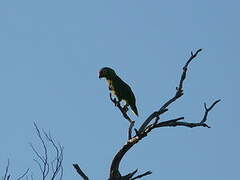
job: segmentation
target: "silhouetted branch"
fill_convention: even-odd
[[[63,175],[63,168],[62,164],[63,160],[63,145],[62,147],[59,143],[57,146],[54,140],[51,136],[50,133],[48,135],[43,129],[42,131],[44,135],[44,137],[42,134],[36,124],[35,122],[34,125],[34,126],[37,133],[37,137],[40,139],[42,147],[43,147],[43,154],[39,153],[33,145],[31,143],[30,146],[37,157],[39,159],[34,159],[34,160],[37,164],[38,165],[41,172],[42,178],[44,180],[46,180],[48,176],[51,180],[55,180],[58,176],[59,178],[57,179],[61,180]],[[47,142],[51,144],[56,153],[55,156],[51,162],[50,161],[49,163],[48,153],[48,149],[46,144]],[[52,175],[49,174],[50,170],[49,169],[50,163],[51,163]]]
[[[63,146],[59,145],[61,144],[56,145],[56,144],[50,134],[51,133],[47,134],[43,129],[43,132],[47,140],[51,143],[54,148],[56,152],[56,158],[51,162],[52,172],[53,172],[52,179],[54,179],[58,174],[60,171],[60,179],[62,179],[63,171],[62,163],[63,159]]]
[[[25,172],[25,173],[21,175],[21,176],[17,178],[17,180],[21,180],[22,179],[26,176],[29,171],[29,167]]]
[[[60,144],[56,144],[54,140],[51,136],[50,133],[48,135],[43,129],[41,133],[35,122],[34,125],[38,139],[40,140],[41,146],[43,148],[43,152],[41,154],[30,142],[30,146],[34,153],[36,157],[34,160],[38,166],[39,167],[42,178],[40,179],[44,180],[49,179],[53,180],[57,180],[57,179],[61,180],[63,175],[63,168],[62,164],[63,160],[63,148]],[[9,159],[6,167],[4,177],[3,175],[2,180],[9,180],[13,179],[9,172],[9,168],[10,164]],[[18,177],[14,178],[16,180],[20,180],[24,178],[29,179],[28,175],[27,175],[29,171],[29,167],[23,174]],[[55,156],[52,161],[49,161],[49,152],[54,151],[55,149]],[[50,147],[54,148],[53,149],[52,151],[51,150],[47,145],[47,143],[50,143]],[[51,165],[52,169],[51,174],[49,168],[51,162]],[[32,180],[34,179],[32,174],[31,173],[30,179]]]
[[[120,178],[120,179],[127,180],[132,180],[141,178],[148,175],[152,174],[152,172],[150,171],[148,171],[135,177],[132,177],[137,173],[138,169],[137,169],[131,173],[127,174],[127,175]]]
[[[118,100],[117,102],[117,99],[112,97],[112,95],[110,92],[109,96],[110,94],[110,99],[114,104],[120,111],[125,119],[129,121],[130,125],[129,124],[128,135],[128,139],[131,139],[132,137],[132,129],[135,123],[135,121],[131,120],[131,119],[127,114],[128,108],[124,107],[123,108]]]
[[[138,169],[136,169],[136,170],[130,173],[123,177],[127,178],[125,179],[130,179],[137,173]]]
[[[3,175],[2,180],[10,180],[11,176],[9,172],[10,162],[8,159],[7,166],[6,167],[4,177]],[[22,175],[17,178],[16,179],[16,180],[20,180],[24,178],[27,174],[29,171],[29,167]]]
[[[127,114],[128,109],[121,106],[120,102],[116,100],[118,99],[114,98],[113,98],[111,93],[109,93],[110,99],[114,104],[117,108],[118,106],[118,108],[121,112],[124,118],[130,122],[131,123],[134,121],[132,120],[131,119]]]
[[[151,121],[152,120],[155,118],[156,118],[158,122],[158,120],[160,115],[168,111],[167,107],[174,102],[183,95],[183,85],[185,78],[186,80],[187,69],[188,71],[188,66],[191,62],[198,54],[198,53],[202,51],[202,49],[198,49],[195,53],[191,52],[191,56],[190,57],[186,63],[183,68],[183,70],[179,83],[178,87],[176,87],[176,92],[174,96],[162,105],[162,107],[157,111],[151,114],[145,121],[141,126],[139,129],[139,132],[142,132]]]
[[[4,180],[9,180],[10,179],[9,168],[10,163],[8,159],[7,165],[5,169],[5,173],[3,177],[1,178]]]
[[[211,108],[207,108],[206,102],[205,104],[204,102],[205,113],[203,118],[201,122],[201,123],[205,123],[207,120],[208,113],[209,113],[216,104],[222,100],[219,100],[221,99],[217,100],[209,107]]]
[[[151,174],[153,173],[150,171],[148,171],[135,177],[130,180],[133,180],[138,179]]]
[[[127,114],[128,108],[122,107],[119,101],[115,98],[113,98],[110,92],[110,99],[118,108],[122,114],[124,118],[128,120],[130,124],[128,132],[128,140],[120,149],[115,155],[113,159],[110,167],[109,180],[132,180],[139,179],[145,176],[152,174],[152,172],[148,171],[142,174],[135,176],[138,170],[131,172],[126,175],[121,175],[119,169],[120,163],[126,153],[136,144],[144,138],[154,129],[162,127],[171,127],[182,126],[190,128],[199,127],[204,127],[211,128],[206,124],[208,114],[213,108],[220,100],[216,100],[208,109],[206,103],[204,105],[205,110],[202,121],[196,123],[183,121],[184,117],[180,117],[173,119],[165,121],[159,122],[160,116],[161,115],[168,111],[168,107],[183,95],[183,84],[186,77],[189,64],[197,57],[198,53],[202,51],[202,49],[198,49],[195,53],[191,52],[191,54],[189,58],[184,66],[179,82],[178,86],[176,88],[176,92],[172,98],[171,98],[162,105],[159,110],[156,111],[149,115],[147,119],[143,122],[139,129],[135,129],[135,134],[132,138],[132,130],[134,123]],[[72,164],[78,173],[84,180],[88,180],[88,178],[78,165],[79,164]],[[156,120],[153,123],[152,120]]]
[[[151,172],[149,171],[143,174],[137,176],[133,178],[132,177],[137,171],[137,170],[123,177],[119,171],[119,166],[122,159],[127,152],[137,143],[145,137],[147,136],[150,131],[156,128],[164,127],[168,127],[183,126],[191,128],[196,127],[209,127],[206,123],[208,114],[210,111],[220,100],[215,101],[210,107],[211,108],[207,108],[206,104],[204,105],[205,109],[204,117],[203,118],[200,122],[196,123],[187,122],[181,121],[185,117],[181,117],[161,122],[158,122],[160,118],[160,115],[168,111],[168,106],[174,102],[183,95],[183,83],[186,78],[187,68],[190,63],[198,54],[202,49],[200,49],[193,53],[191,51],[191,55],[187,62],[183,68],[183,71],[180,80],[179,85],[176,89],[176,92],[174,96],[165,103],[162,106],[158,111],[154,112],[146,119],[138,130],[135,129],[136,135],[130,139],[128,139],[127,143],[120,149],[114,157],[114,158],[111,164],[110,171],[109,180],[131,180],[143,177],[144,176],[151,174]],[[156,122],[150,123],[154,118]]]
[[[89,179],[86,175],[81,169],[78,164],[73,164],[73,166],[79,175],[85,180],[89,180]]]

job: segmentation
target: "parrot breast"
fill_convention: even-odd
[[[116,92],[114,88],[112,80],[107,80],[109,89],[115,96],[116,94]]]

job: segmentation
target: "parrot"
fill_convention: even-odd
[[[126,107],[130,106],[135,115],[138,116],[138,110],[136,104],[136,99],[134,94],[129,85],[122,80],[116,73],[112,68],[108,67],[104,67],[100,69],[99,74],[99,79],[104,78],[106,79],[108,83],[108,87],[111,92],[117,97],[119,102],[121,102],[123,99],[126,103],[125,105]]]

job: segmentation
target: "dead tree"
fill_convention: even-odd
[[[5,170],[5,172],[3,176],[2,175],[2,180],[11,180],[12,178],[12,177],[9,171],[10,165],[10,161],[8,160]],[[29,167],[23,174],[16,178],[13,179],[22,180],[26,175],[27,177],[27,175],[29,171]]]
[[[38,137],[41,143],[42,149],[43,147],[43,151],[41,154],[30,142],[30,145],[36,157],[34,160],[38,166],[40,170],[41,178],[43,180],[51,179],[52,180],[62,180],[63,174],[63,165],[62,167],[63,159],[63,146],[60,144],[56,144],[50,133],[46,133],[43,129],[40,131],[36,124],[37,123],[34,123],[35,129]],[[50,157],[49,153],[51,152],[51,147],[53,152],[54,151],[55,156],[50,159]],[[47,143],[51,145],[48,148]]]
[[[160,109],[150,114],[142,124],[139,129],[134,128],[134,136],[132,136],[132,130],[134,123],[127,114],[127,112],[120,104],[116,99],[112,98],[111,93],[110,96],[111,100],[120,111],[125,119],[127,119],[130,123],[128,131],[128,139],[127,141],[116,154],[113,159],[110,167],[110,171],[108,180],[133,180],[138,179],[151,174],[153,172],[149,171],[138,175],[136,175],[138,169],[125,175],[122,175],[119,170],[120,163],[125,154],[136,144],[148,135],[148,133],[155,129],[162,127],[170,127],[183,126],[191,128],[196,127],[205,127],[210,128],[210,126],[206,123],[207,121],[208,114],[219,101],[220,103],[220,99],[213,102],[211,106],[207,107],[206,103],[204,103],[204,107],[205,111],[202,118],[199,122],[195,123],[191,122],[183,121],[184,117],[180,117],[164,121],[160,121],[160,116],[168,111],[169,106],[173,103],[178,99],[183,96],[183,89],[184,81],[186,77],[189,64],[197,57],[198,53],[202,51],[202,49],[198,49],[195,53],[191,52],[191,54],[188,60],[184,66],[178,86],[176,88],[176,92],[173,97],[172,97],[161,106]],[[85,180],[89,180],[88,176],[82,171],[78,164],[73,164],[74,167],[79,175]]]
[[[35,148],[33,144],[31,143],[30,142],[30,146],[33,151],[35,156],[34,160],[38,166],[40,171],[41,179],[44,180],[50,179],[53,180],[62,180],[63,174],[63,168],[62,164],[63,160],[63,146],[59,144],[57,144],[50,134],[51,133],[46,133],[43,129],[40,131],[36,124],[35,122],[34,125],[38,139],[40,140],[40,146],[42,147],[43,151],[42,153],[38,148]],[[2,175],[2,180],[18,180],[27,179],[25,180],[31,179],[31,180],[35,179],[32,173],[30,176],[29,174],[30,169],[29,168],[21,175],[13,179],[9,169],[10,165],[9,159],[8,161],[5,170],[5,172],[3,176]]]

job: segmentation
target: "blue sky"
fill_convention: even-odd
[[[98,79],[98,72],[101,67],[110,66],[131,86],[136,96],[140,117],[131,116],[136,120],[136,128],[152,112],[156,110],[173,95],[181,73],[181,69],[192,51],[203,48],[196,60],[191,64],[184,88],[186,94],[170,108],[169,112],[162,117],[163,120],[184,116],[186,121],[196,122],[202,118],[204,102],[210,104],[217,99],[222,99],[209,116],[208,124],[213,128],[197,128],[191,129],[182,127],[157,129],[128,153],[122,161],[121,169],[124,174],[137,168],[142,172],[149,170],[153,171],[152,175],[145,178],[150,180],[157,179],[214,179],[223,180],[240,178],[238,173],[240,157],[238,105],[239,95],[239,44],[240,38],[239,9],[240,3],[234,0],[226,1],[207,0],[197,1],[190,0],[176,1],[143,0],[101,1],[54,0],[50,1],[16,0],[1,0],[0,5],[0,122],[0,174],[2,174],[9,157],[14,177],[30,166],[32,174],[38,179],[38,167],[33,161],[33,153],[28,142],[38,143],[34,129],[33,122],[37,123],[39,127],[51,132],[55,139],[64,146],[64,179],[80,179],[71,166],[73,162],[79,163],[91,179],[107,179],[110,163],[115,153],[126,141],[128,123],[109,100],[106,82]]]

